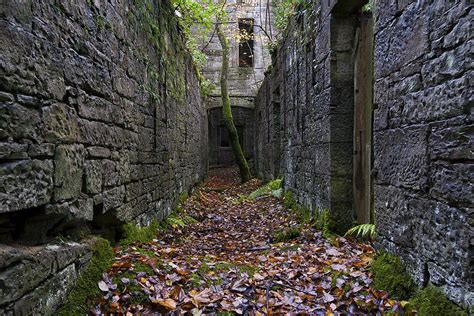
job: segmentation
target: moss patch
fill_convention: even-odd
[[[294,212],[296,216],[296,220],[302,224],[309,224],[313,227],[321,231],[324,237],[329,238],[335,235],[330,228],[333,224],[329,211],[325,209],[314,213],[314,214],[307,208],[297,203],[293,196],[291,192],[285,192],[283,196],[284,205],[289,209],[290,209]]]
[[[398,257],[386,252],[380,252],[375,258],[370,267],[371,271],[373,272],[374,286],[375,289],[388,291],[391,296],[397,299],[406,300],[414,294],[415,285],[410,275],[408,274],[404,265]]]
[[[127,246],[134,243],[144,243],[150,241],[156,237],[161,228],[157,220],[153,220],[149,226],[144,227],[140,227],[134,224],[130,223],[124,224],[122,228],[123,230],[123,238],[120,242],[122,246]]]
[[[94,240],[92,247],[93,256],[88,266],[78,279],[76,284],[63,305],[57,312],[58,315],[84,315],[89,313],[89,305],[91,305],[97,297],[100,297],[101,293],[97,285],[98,281],[102,280],[102,275],[111,265],[115,256],[112,248],[107,240],[100,238]]]
[[[417,315],[423,316],[446,315],[454,316],[461,315],[468,315],[468,313],[449,300],[440,289],[430,285],[425,288],[417,291],[413,298],[410,300],[409,307],[417,310]]]

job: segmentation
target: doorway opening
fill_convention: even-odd
[[[373,27],[372,16],[370,12],[362,12],[363,1],[357,1],[359,6],[355,7],[354,1],[338,1],[338,6],[335,6],[331,20],[331,89],[330,126],[330,163],[331,211],[334,217],[335,229],[344,232],[355,223],[373,223],[372,164],[372,131],[373,109]],[[353,5],[346,7],[345,3]],[[353,8],[347,12],[348,7]]]

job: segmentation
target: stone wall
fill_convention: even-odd
[[[379,235],[380,245],[402,257],[419,285],[430,283],[443,287],[450,299],[462,305],[473,305],[472,237],[473,233],[473,155],[472,93],[469,88],[472,81],[472,32],[471,28],[472,8],[466,1],[376,1],[375,13],[373,147],[373,190],[375,221]],[[354,50],[358,11],[365,1],[314,1],[299,10],[278,50],[271,73],[267,76],[258,94],[255,110],[255,172],[265,179],[284,176],[285,190],[292,192],[299,202],[314,211],[328,207],[337,231],[342,232],[354,221],[352,164],[354,116]]]
[[[353,119],[352,112],[353,68],[347,65],[351,52],[356,19],[339,19],[331,13],[336,1],[314,1],[301,6],[296,18],[292,20],[274,59],[272,70],[264,82],[257,97],[255,111],[256,127],[255,172],[265,179],[283,176],[286,190],[291,191],[298,202],[315,211],[330,209],[333,220],[333,228],[341,232],[351,225],[354,217],[352,209],[352,139]],[[361,7],[365,1],[358,1],[357,5]]]
[[[228,88],[232,106],[237,106],[253,108],[255,96],[264,77],[264,73],[270,63],[270,57],[267,49],[265,45],[269,42],[268,36],[275,35],[273,27],[273,16],[271,8],[271,0],[268,8],[266,2],[253,0],[249,1],[229,0],[226,3],[226,10],[228,14],[228,23],[224,24],[223,27],[229,40],[230,48],[229,63]],[[222,62],[222,49],[218,38],[216,32],[211,32],[202,39],[202,44],[204,51],[208,58],[207,62],[202,71],[204,77],[214,83],[216,88],[210,97],[207,103],[209,108],[221,106],[220,89],[220,85],[219,81]],[[239,67],[239,34],[238,19],[243,19],[250,18],[254,19],[254,63],[253,67]]]
[[[473,159],[474,127],[472,119],[473,97],[471,86],[473,78],[472,63],[472,8],[467,1],[378,1],[375,19],[375,90],[374,135],[376,225],[383,245],[404,258],[419,283],[431,282],[444,288],[450,298],[459,303],[470,305],[474,304],[473,281],[473,220],[474,204],[473,185]]]
[[[198,80],[190,57],[184,50],[182,38],[171,5],[166,1],[59,1],[7,0],[0,4],[0,148],[0,243],[36,245],[51,241],[56,236],[75,236],[84,226],[113,240],[120,237],[119,227],[127,221],[145,225],[155,218],[161,219],[171,211],[180,194],[202,180],[207,170],[207,115],[200,93]],[[41,290],[41,284],[69,266],[69,262],[51,273],[38,274],[25,290],[12,290],[1,281],[0,310]],[[0,261],[0,280],[4,280],[15,265],[24,264],[30,259],[7,261],[9,252],[3,246]],[[48,301],[49,312],[58,302]],[[63,281],[70,285],[74,278]],[[31,304],[44,304],[36,299]],[[55,257],[55,251],[48,256]],[[72,256],[74,260],[82,256]]]
[[[273,24],[272,2],[230,0],[225,2],[228,15],[228,23],[222,25],[228,38],[230,46],[229,59],[228,90],[234,118],[242,131],[243,150],[251,166],[253,162],[253,142],[254,130],[253,109],[257,92],[264,78],[264,73],[271,61],[267,45],[269,41],[268,36],[276,36]],[[210,165],[225,165],[233,162],[234,158],[231,148],[220,146],[220,138],[222,122],[222,103],[220,91],[220,78],[222,62],[222,49],[216,33],[212,32],[204,37],[202,41],[203,50],[209,59],[203,69],[203,76],[216,86],[206,102],[209,109],[209,159]],[[254,32],[253,66],[249,67],[239,66],[239,31],[238,20],[247,18],[254,19],[253,33]]]

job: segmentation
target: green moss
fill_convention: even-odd
[[[139,272],[143,272],[149,274],[147,275],[152,275],[154,272],[152,268],[148,265],[140,263],[136,263],[135,265],[134,263],[133,271],[138,273]]]
[[[102,280],[102,275],[111,265],[115,256],[112,248],[107,240],[99,238],[96,238],[91,246],[93,253],[92,258],[88,266],[78,279],[75,286],[69,295],[64,304],[57,312],[58,315],[86,315],[89,311],[89,306],[102,295],[97,285],[98,281]]]
[[[190,279],[190,284],[192,288],[199,288],[202,283],[204,283],[204,280],[196,273],[192,273]]]
[[[138,247],[137,248],[135,251],[141,254],[145,255],[149,257],[153,257],[156,256],[155,252],[151,250],[145,249]]]
[[[414,293],[415,285],[410,275],[408,274],[404,265],[398,257],[386,252],[380,252],[375,258],[370,267],[373,274],[374,283],[373,284],[375,289],[388,291],[391,297],[398,299],[406,300]]]
[[[282,242],[291,240],[300,237],[301,235],[300,229],[293,227],[292,227],[282,230],[277,230],[274,234],[273,236],[274,242]]]
[[[295,213],[297,221],[303,224],[307,224],[311,222],[313,219],[313,217],[310,210],[307,208],[303,206],[298,204],[294,198],[291,192],[284,192],[283,197],[284,205]]]
[[[448,315],[453,316],[460,315],[468,315],[468,313],[449,300],[440,289],[432,285],[430,285],[425,288],[417,291],[413,298],[410,300],[409,307],[417,309],[417,315],[424,316],[441,316]]]
[[[150,241],[156,237],[161,228],[159,223],[154,219],[149,226],[144,227],[140,227],[134,224],[130,223],[124,224],[122,228],[123,230],[123,237],[120,242],[122,246],[127,246],[134,243],[144,243]]]
[[[283,196],[284,205],[295,213],[297,221],[303,224],[311,224],[311,226],[321,231],[324,237],[329,238],[334,235],[331,229],[333,221],[332,220],[329,211],[326,209],[320,211],[313,214],[308,208],[301,205],[297,203],[293,196],[291,192],[285,192]]]

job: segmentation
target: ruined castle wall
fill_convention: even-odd
[[[380,245],[403,258],[419,285],[430,282],[442,287],[453,301],[466,305],[473,305],[472,257],[473,253],[473,174],[472,71],[472,8],[467,1],[384,1],[376,1],[374,16],[375,28],[374,45],[373,164],[372,171],[375,221],[379,236]],[[354,220],[352,197],[352,159],[354,80],[353,56],[354,42],[350,40],[355,30],[351,15],[342,11],[360,7],[355,1],[319,1],[301,10],[293,20],[273,62],[273,70],[267,76],[258,94],[255,110],[255,172],[265,179],[283,176],[286,190],[293,193],[298,202],[314,210],[328,208],[341,227],[346,227]]]
[[[450,298],[459,303],[470,305],[474,303],[473,283],[472,247],[474,199],[473,190],[473,133],[472,108],[473,102],[472,87],[472,8],[467,1],[397,1],[378,1],[375,19],[375,110],[374,114],[375,212],[376,223],[382,244],[391,251],[398,254],[407,262],[419,283],[431,282],[444,288]]]
[[[182,38],[170,4],[166,1],[65,1],[5,1],[0,4],[0,159],[0,243],[42,244],[57,236],[72,236],[84,224],[112,239],[118,236],[114,230],[127,221],[145,225],[155,218],[162,219],[172,210],[179,195],[203,179],[207,169],[207,117],[198,82],[190,56],[184,51]],[[56,272],[34,275],[26,289],[0,288],[0,308],[12,307],[31,293],[41,293],[40,289]],[[31,260],[24,256],[12,256],[4,245],[0,257],[0,280],[8,279],[8,273],[23,273]],[[82,247],[77,245],[70,258],[54,268],[69,275],[62,282],[66,282],[66,288],[74,281],[77,270],[72,264],[84,255]],[[35,312],[48,311],[58,303],[50,299],[44,308]],[[58,252],[46,250],[53,263]]]
[[[228,0],[225,7],[228,15],[226,23],[221,26],[228,38],[230,47],[229,56],[228,90],[232,106],[248,107],[253,108],[255,96],[264,77],[264,73],[270,63],[270,58],[266,46],[269,41],[269,36],[275,36],[275,31],[273,27],[273,14],[271,8],[272,3],[264,1],[250,0],[243,1],[237,0]],[[218,107],[222,105],[220,90],[220,77],[222,61],[222,49],[216,32],[209,32],[201,41],[204,48],[203,52],[207,55],[208,59],[202,71],[204,77],[214,83],[215,88],[207,102],[209,108]],[[238,23],[239,19],[248,19],[254,19],[253,67],[239,67],[239,28]]]
[[[352,24],[335,20],[331,13],[334,2],[314,1],[304,7],[291,22],[282,42],[275,55],[271,71],[264,81],[257,97],[255,111],[256,130],[255,163],[255,172],[265,179],[282,176],[286,190],[292,192],[297,201],[316,212],[325,209],[330,209],[334,220],[334,226],[341,231],[351,225],[353,218],[351,189],[352,153],[352,99],[349,97],[354,84],[346,78],[352,76],[351,68],[345,65],[346,56],[350,55],[351,41],[354,29]],[[331,38],[331,32],[337,35]]]

